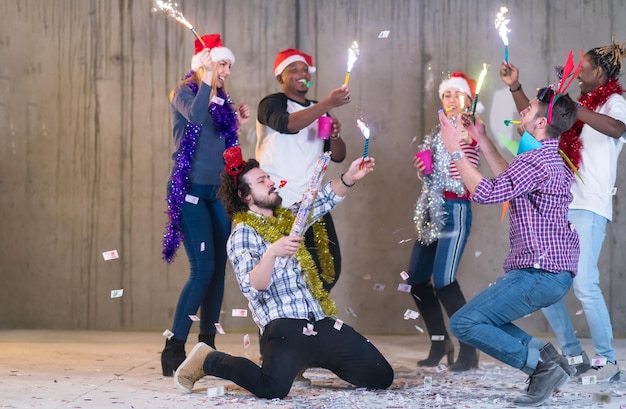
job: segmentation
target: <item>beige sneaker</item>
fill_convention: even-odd
[[[587,372],[586,375],[595,375],[597,383],[608,382],[614,382],[620,380],[620,370],[617,361],[613,362],[607,361],[606,365],[600,367],[594,368]]]
[[[192,393],[193,384],[203,378],[206,374],[203,369],[204,361],[208,354],[215,351],[205,343],[200,342],[194,347],[180,366],[179,366],[174,375],[174,382],[178,390],[186,394]]]

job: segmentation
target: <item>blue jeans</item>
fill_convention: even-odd
[[[599,283],[599,270],[597,265],[603,242],[605,238],[607,219],[590,211],[575,209],[569,209],[568,218],[574,225],[579,235],[580,245],[580,255],[577,274],[573,281],[573,286],[576,297],[581,302],[590,331],[596,355],[605,357],[608,361],[615,361],[615,351],[612,345],[613,338],[611,322],[604,298]],[[563,300],[543,310],[544,314],[556,335],[564,355],[580,355],[582,348],[575,334]]]
[[[451,317],[449,325],[452,333],[459,341],[475,347],[495,358],[530,375],[536,368],[542,343],[533,338],[512,322],[551,304],[561,299],[571,287],[572,277],[569,272],[556,274],[532,268],[521,270],[511,270],[497,280],[495,284],[491,285],[473,298]]]
[[[216,330],[214,323],[218,322],[220,313],[224,290],[225,269],[227,257],[226,250],[226,242],[230,234],[231,222],[222,204],[216,196],[219,186],[191,184],[189,189],[188,194],[198,198],[197,204],[185,201],[181,213],[181,220],[184,237],[183,241],[190,265],[190,273],[188,281],[183,288],[178,301],[172,329],[175,339],[186,340],[192,324],[189,315],[196,314],[200,307],[200,334],[215,334]]]
[[[412,285],[421,284],[429,282],[432,275],[434,287],[439,290],[455,281],[459,263],[470,233],[472,221],[472,214],[470,202],[466,200],[445,199],[443,207],[446,213],[444,226],[437,241],[428,245],[421,244],[419,240],[415,242],[411,255],[408,272],[409,276],[408,283]]]

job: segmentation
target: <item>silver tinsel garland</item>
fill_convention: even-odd
[[[414,217],[418,241],[424,245],[428,245],[436,241],[445,223],[446,213],[443,208],[444,199],[443,192],[447,191],[462,195],[466,192],[462,180],[455,180],[450,177],[449,170],[451,158],[440,137],[440,125],[437,125],[425,138],[419,150],[430,149],[433,160],[433,172],[428,175],[422,175],[423,183],[421,194],[416,203]]]

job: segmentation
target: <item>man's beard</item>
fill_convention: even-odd
[[[277,194],[273,197],[271,196],[265,197],[262,199],[253,196],[254,204],[260,208],[269,209],[273,211],[280,207],[282,203],[282,197]]]

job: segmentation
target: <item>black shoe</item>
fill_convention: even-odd
[[[571,377],[575,375],[577,371],[575,367],[569,364],[568,359],[564,356],[558,353],[558,352],[551,343],[546,343],[543,348],[548,355],[551,360],[555,362]]]
[[[444,356],[447,356],[447,360],[448,366],[452,366],[454,361],[454,344],[448,339],[446,339],[441,341],[437,340],[431,341],[431,348],[429,354],[427,358],[423,360],[419,360],[417,363],[418,366],[427,367],[436,367]]]
[[[206,344],[211,347],[211,348],[216,349],[215,344],[215,338],[216,334],[199,334],[198,337],[198,342],[201,342]]]
[[[165,347],[161,354],[161,360],[163,376],[171,377],[186,357],[185,350],[185,341],[180,340],[173,338],[166,340]]]
[[[527,380],[528,385],[526,395],[516,397],[513,401],[516,405],[523,406],[541,406],[550,398],[553,392],[566,383],[569,379],[569,375],[562,369],[560,365],[550,359],[546,351],[542,349],[540,355],[540,359],[534,372]]]
[[[461,372],[479,368],[478,367],[478,352],[475,348],[463,343],[460,343],[460,348],[459,355],[455,363],[449,367],[449,370],[453,372]]]

